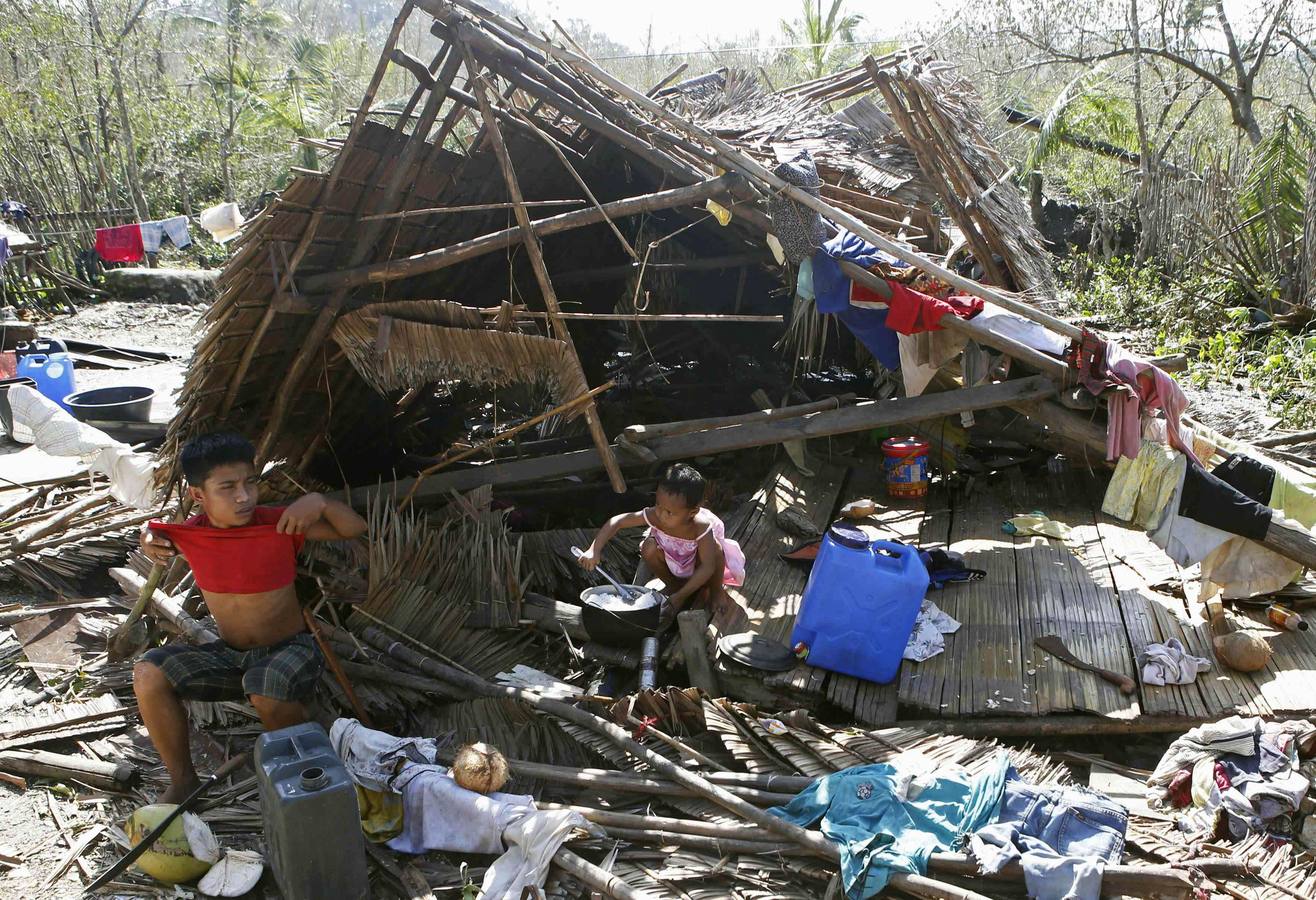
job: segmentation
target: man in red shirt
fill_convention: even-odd
[[[184,445],[180,461],[190,496],[203,512],[183,525],[150,524],[141,534],[141,550],[156,563],[166,563],[180,551],[188,561],[222,639],[206,645],[169,644],[147,651],[134,667],[134,688],[143,721],[172,780],[159,802],[180,802],[199,782],[190,755],[186,713],[181,699],[221,700],[248,697],[267,731],[306,722],[305,700],[310,697],[325,663],[306,627],[294,588],[296,556],[306,540],[346,540],[365,534],[367,523],[346,504],[311,493],[282,508],[257,506],[258,483],[254,447],[239,434],[219,433],[200,436]]]

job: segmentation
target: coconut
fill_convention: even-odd
[[[1264,669],[1272,655],[1272,649],[1269,643],[1255,631],[1241,630],[1213,638],[1213,644],[1217,658],[1231,669],[1242,672],[1252,672]]]
[[[156,880],[168,884],[175,884],[194,880],[205,874],[213,863],[197,857],[197,851],[210,856],[213,834],[207,842],[200,831],[209,832],[209,828],[197,816],[185,823],[183,819],[191,814],[185,814],[172,822],[165,831],[136,862],[137,867]],[[177,808],[175,804],[153,804],[136,810],[128,819],[125,829],[130,841],[135,846]],[[198,836],[197,848],[189,838],[189,830]]]
[[[457,784],[465,789],[485,794],[500,790],[508,780],[508,766],[505,757],[495,748],[485,743],[476,743],[461,747],[455,757],[451,771],[453,777]]]

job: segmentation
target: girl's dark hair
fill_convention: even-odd
[[[255,449],[247,438],[234,432],[216,432],[198,436],[188,441],[181,450],[179,462],[185,478],[191,486],[201,487],[211,472],[218,466],[237,463],[255,464]]]
[[[688,507],[698,507],[704,500],[706,485],[704,477],[695,469],[689,465],[677,463],[668,467],[662,473],[657,484],[658,489],[681,498]]]

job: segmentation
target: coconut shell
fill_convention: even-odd
[[[1217,658],[1231,669],[1242,672],[1254,672],[1265,668],[1271,657],[1273,651],[1269,643],[1260,635],[1253,631],[1243,630],[1213,638],[1213,644]]]
[[[174,820],[160,837],[135,863],[139,869],[158,881],[168,884],[174,884],[193,881],[206,873],[213,863],[196,858],[182,817]],[[134,846],[155,828],[176,808],[174,804],[154,804],[136,810],[129,818],[125,827],[129,840]]]
[[[451,771],[453,778],[459,786],[478,793],[486,794],[500,790],[505,784],[508,778],[508,765],[504,756],[495,748],[485,743],[476,743],[461,747],[455,756]]]

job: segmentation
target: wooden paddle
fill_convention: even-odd
[[[1072,654],[1058,635],[1047,635],[1037,637],[1034,642],[1035,646],[1054,657],[1075,667],[1092,672],[1108,682],[1116,686],[1125,694],[1132,694],[1136,688],[1136,683],[1132,678],[1083,661]]]

